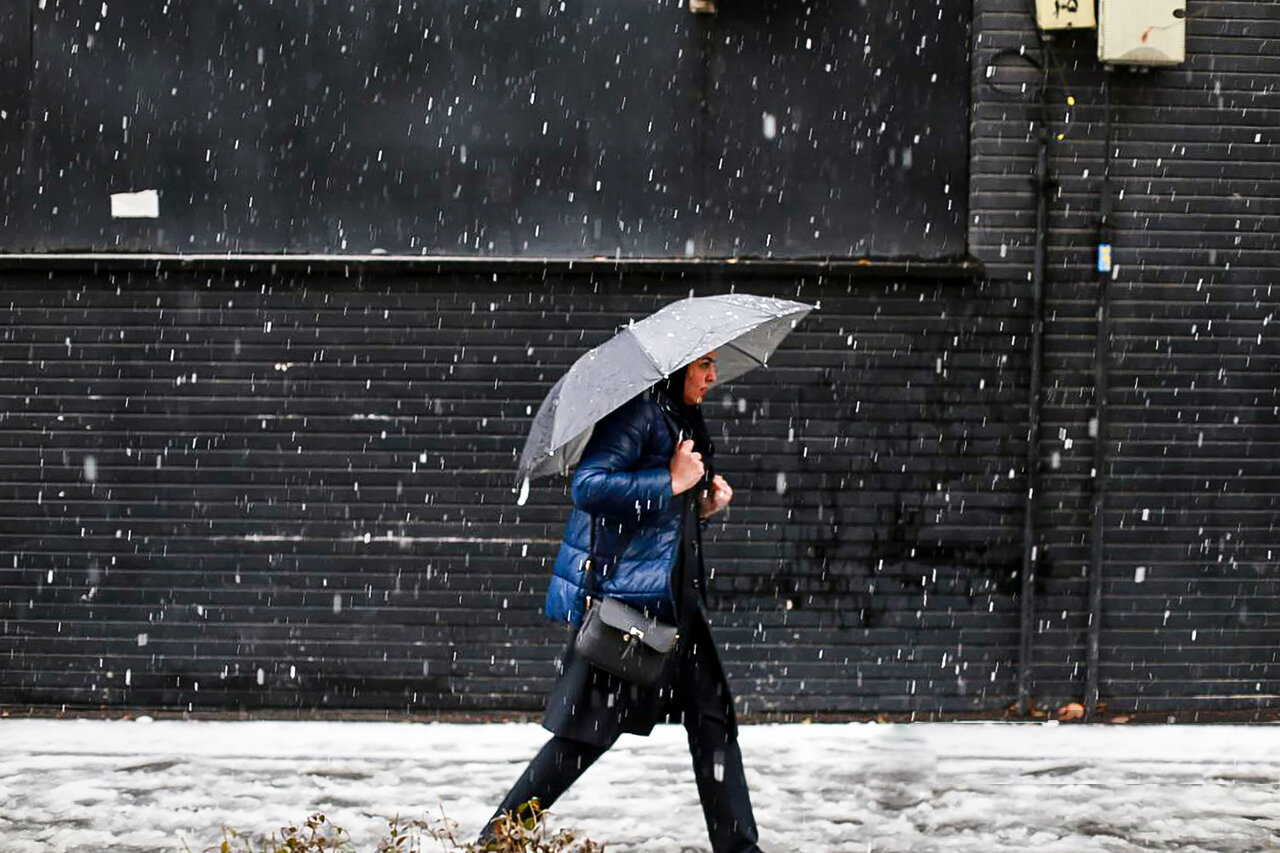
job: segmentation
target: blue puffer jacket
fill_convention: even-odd
[[[669,463],[676,444],[671,428],[656,402],[646,393],[639,395],[599,422],[578,464],[572,482],[573,509],[568,520],[547,593],[545,611],[547,618],[580,624],[586,596],[584,567],[591,541],[591,523],[595,523],[593,574],[594,591],[647,610],[667,623],[675,620],[671,575],[679,542],[684,496],[672,496]]]

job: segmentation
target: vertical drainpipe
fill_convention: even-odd
[[[1035,519],[1039,484],[1039,449],[1041,429],[1041,398],[1044,312],[1043,297],[1048,235],[1047,218],[1048,195],[1051,189],[1048,173],[1049,120],[1048,99],[1048,74],[1051,62],[1046,43],[1043,50],[1043,60],[1035,182],[1036,194],[1035,246],[1031,294],[1030,376],[1028,396],[1028,420],[1026,465],[1027,487],[1023,531],[1023,552],[1020,595],[1021,611],[1018,680],[1018,713],[1025,717],[1032,705],[1033,646],[1037,549]]]
[[[1107,466],[1107,396],[1109,388],[1110,329],[1109,282],[1112,273],[1110,168],[1112,155],[1110,86],[1109,71],[1104,71],[1102,90],[1105,112],[1104,127],[1104,159],[1099,204],[1097,270],[1097,332],[1095,348],[1095,375],[1093,431],[1094,435],[1091,514],[1087,664],[1087,676],[1085,702],[1086,719],[1093,719],[1097,714],[1099,698],[1100,638],[1102,607],[1105,496],[1108,485]]]

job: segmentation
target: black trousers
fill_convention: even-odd
[[[684,718],[698,791],[714,853],[759,853],[757,830],[753,815],[740,752],[736,739],[725,722],[707,714],[689,713]],[[512,812],[536,797],[541,808],[549,808],[591,764],[607,751],[608,747],[598,747],[558,735],[552,737],[530,763],[496,811],[495,818],[506,812]],[[491,830],[487,826],[480,839],[488,838]]]

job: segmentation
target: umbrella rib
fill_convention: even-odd
[[[635,342],[637,348],[646,358],[655,371],[664,375],[668,375],[656,358],[644,345],[640,338],[638,338],[632,328],[629,327],[623,331],[630,335],[631,339]]]
[[[730,341],[722,346],[735,350],[750,359],[760,366],[765,367],[767,366],[765,362]]]

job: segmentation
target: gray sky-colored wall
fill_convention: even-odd
[[[229,4],[103,4],[97,0],[19,0],[0,14],[0,111],[0,251],[198,252],[435,255],[478,257],[719,257],[956,258],[965,254],[968,3],[865,0],[861,3],[725,2],[717,16],[693,16],[678,0],[411,2]],[[111,194],[156,190],[158,218],[112,218]]]

